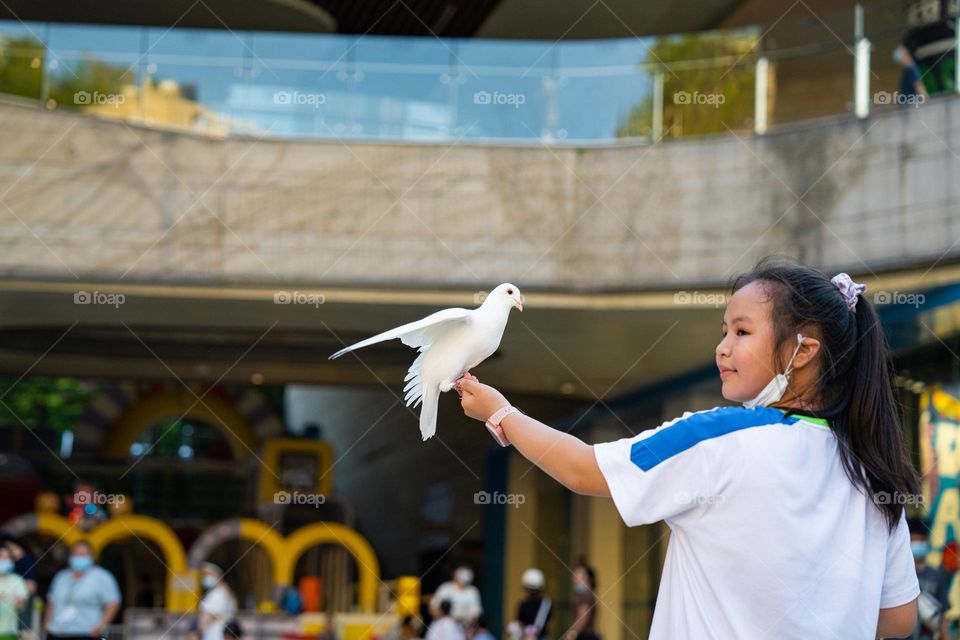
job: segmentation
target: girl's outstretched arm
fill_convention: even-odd
[[[555,429],[521,413],[511,413],[502,420],[501,426],[511,443],[521,454],[570,490],[580,494],[596,496],[610,497],[610,490],[596,460],[593,448],[574,436]],[[485,422],[496,410],[511,405],[502,394],[494,388],[470,379],[460,379],[457,384],[462,392],[461,404],[467,416]]]

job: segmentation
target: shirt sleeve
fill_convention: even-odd
[[[21,577],[17,575],[18,579],[14,582],[13,593],[13,597],[18,600],[22,600],[26,599],[29,595],[25,580]]]
[[[105,569],[101,573],[103,577],[101,581],[102,585],[102,590],[101,595],[102,601],[106,604],[113,604],[121,601],[121,597],[117,581],[111,573]]]
[[[599,467],[606,480],[616,507],[627,526],[649,524],[679,515],[709,501],[714,494],[711,487],[712,474],[707,467],[711,456],[706,455],[702,431],[686,419],[699,414],[686,412],[681,417],[632,437],[594,445],[594,453]]]
[[[64,572],[59,572],[54,576],[47,597],[48,601],[54,605],[54,607],[59,607],[62,603],[63,581]]]
[[[910,546],[910,536],[907,524],[906,511],[902,509],[900,521],[897,527],[890,536],[887,547],[886,561],[880,601],[880,609],[896,607],[907,603],[918,597],[920,593],[920,587],[915,564]]]

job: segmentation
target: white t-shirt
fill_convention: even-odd
[[[435,620],[430,626],[427,631],[425,640],[464,640],[465,636],[464,632],[460,624],[450,616],[445,616]]]
[[[199,607],[202,612],[210,614],[215,618],[202,630],[202,640],[223,640],[225,627],[228,622],[236,616],[237,610],[236,600],[228,589],[221,584],[216,586],[208,591],[201,600]]]
[[[629,527],[665,520],[671,530],[650,636],[651,640],[686,638],[709,639],[775,638],[874,639],[880,609],[910,603],[920,593],[904,512],[892,536],[878,507],[851,483],[842,467],[836,437],[828,427],[772,408],[719,407],[683,416],[633,437],[595,445],[594,452],[620,515]]]
[[[476,619],[483,612],[479,590],[472,583],[459,588],[454,581],[446,581],[439,586],[431,600],[431,605],[438,607],[443,600],[449,600],[451,604],[451,616],[462,622],[468,622]]]

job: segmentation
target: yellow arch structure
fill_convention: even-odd
[[[137,515],[125,515],[113,517],[95,527],[87,535],[63,516],[46,513],[35,513],[14,518],[3,525],[2,529],[16,536],[38,533],[55,537],[67,544],[86,539],[97,557],[109,544],[132,537],[150,540],[160,548],[167,571],[166,605],[170,612],[184,612],[195,609],[198,599],[198,577],[196,569],[188,568],[188,557],[175,533],[163,522],[152,517]],[[213,542],[238,536],[262,546],[271,559],[274,584],[279,587],[292,586],[297,561],[304,552],[317,545],[331,544],[343,547],[354,557],[358,567],[358,605],[362,612],[375,613],[380,572],[379,562],[372,547],[364,537],[354,529],[338,523],[318,522],[298,529],[286,539],[266,524],[255,519],[241,518],[214,525],[224,528],[224,533],[212,537]]]
[[[357,562],[359,575],[358,596],[360,611],[374,613],[376,606],[377,586],[380,574],[379,563],[372,548],[365,538],[352,528],[336,523],[319,522],[300,528],[287,538],[283,563],[280,568],[278,584],[285,585],[292,584],[297,560],[307,549],[320,544],[334,544],[346,548],[353,556]]]
[[[188,551],[188,563],[193,570],[197,571],[202,563],[207,560],[211,552],[218,546],[227,541],[237,539],[247,540],[264,549],[270,561],[274,598],[279,597],[283,585],[281,573],[286,546],[284,537],[261,521],[248,518],[237,518],[221,521],[206,529],[196,540]]]
[[[146,397],[130,407],[105,431],[101,454],[113,457],[125,457],[129,455],[130,447],[143,429],[165,418],[181,416],[202,420],[218,428],[228,440],[235,459],[243,458],[259,447],[256,434],[243,415],[235,407],[212,394],[204,397],[200,403],[193,394],[185,389],[162,392]]]
[[[13,536],[18,537],[29,534],[36,533],[53,537],[68,546],[85,538],[83,530],[77,527],[67,519],[57,514],[44,512],[23,514],[4,523],[2,529]]]
[[[137,515],[125,515],[111,518],[92,529],[87,537],[97,556],[111,543],[131,537],[148,539],[154,542],[161,550],[168,573],[167,579],[166,596],[167,610],[186,613],[194,607],[198,598],[196,591],[196,576],[188,571],[186,555],[179,540],[173,531],[161,521],[150,517]]]

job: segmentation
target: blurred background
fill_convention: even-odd
[[[52,583],[74,556],[92,556],[105,581],[79,607],[111,619],[99,632],[112,638],[417,638],[445,616],[460,621],[466,637],[643,639],[648,631],[670,528],[663,523],[626,529],[610,501],[574,495],[464,417],[453,393],[441,397],[438,436],[424,443],[399,391],[415,352],[394,340],[331,362],[326,357],[343,346],[448,306],[474,307],[501,281],[524,291],[524,313],[512,314],[499,351],[473,372],[535,417],[593,443],[623,438],[690,411],[723,404],[713,356],[730,279],[769,253],[796,257],[830,274],[846,271],[865,284],[882,317],[894,357],[906,436],[925,481],[923,503],[906,506],[929,527],[930,550],[921,560],[946,576],[952,627],[960,615],[956,540],[960,525],[960,111],[956,0],[797,1],[455,0],[199,0],[96,2],[0,0],[0,410],[0,533],[28,594],[0,596],[15,615],[0,635],[45,636],[43,618],[76,605]],[[577,622],[583,585],[591,583],[588,622]],[[203,619],[203,600],[226,611],[219,625]]]

